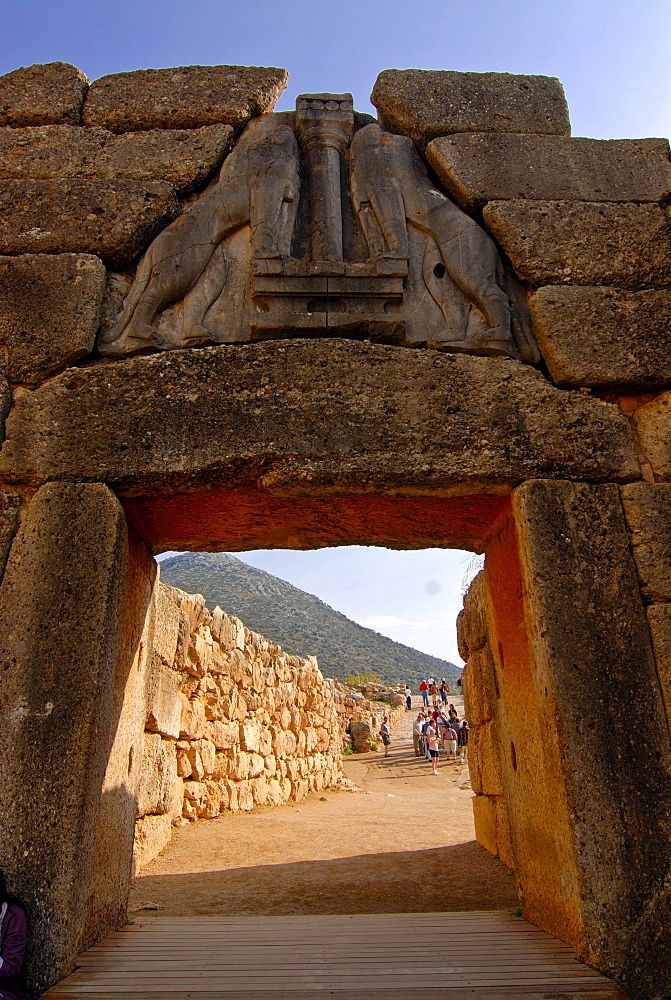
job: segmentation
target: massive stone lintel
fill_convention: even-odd
[[[553,388],[537,370],[514,361],[461,356],[336,340],[306,340],[220,347],[135,358],[63,373],[33,392],[17,393],[0,458],[0,473],[10,482],[40,483],[51,477],[105,480],[124,492],[180,491],[260,481],[265,488],[306,494],[385,492],[433,496],[502,490],[533,476],[626,481],[640,477],[627,420],[615,405]]]

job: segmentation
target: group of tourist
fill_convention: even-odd
[[[425,755],[432,765],[432,774],[437,774],[440,751],[443,749],[448,759],[466,761],[470,728],[467,720],[460,720],[452,703],[447,711],[443,707],[436,707],[432,712],[420,710],[413,724],[413,743],[416,757]]]
[[[422,696],[425,709],[429,707],[429,697],[431,699],[434,709],[440,704],[447,705],[447,698],[450,692],[449,686],[444,676],[439,684],[433,676],[427,679],[423,679],[419,686],[419,691]],[[411,707],[411,703],[408,699],[408,687],[406,687],[406,705],[409,710]]]

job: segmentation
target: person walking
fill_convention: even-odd
[[[445,743],[447,755],[452,759],[456,759],[457,755],[457,734],[451,723],[446,730],[445,737]]]
[[[465,718],[458,733],[458,745],[462,762],[466,762],[468,757],[468,744],[470,729],[469,724]]]
[[[428,697],[429,689],[427,682],[424,678],[420,683],[419,688],[420,694],[422,695],[424,707],[428,707],[429,703]]]
[[[447,697],[450,692],[449,686],[445,678],[442,678],[439,690],[440,696],[444,707],[447,703]]]
[[[405,690],[406,706],[406,711],[412,711],[412,692],[410,686],[406,684]]]
[[[430,692],[434,709],[437,708],[438,703],[439,693],[438,687],[434,679],[430,685]]]
[[[389,756],[389,748],[391,741],[391,733],[388,721],[388,717],[384,716],[380,727],[379,734],[383,742],[385,750],[384,754],[385,758]]]
[[[439,743],[437,733],[434,727],[430,725],[427,731],[427,742],[430,758],[432,765],[432,775],[438,775]]]
[[[421,756],[421,747],[422,729],[425,719],[424,713],[421,710],[413,722],[412,730],[414,750],[417,757]]]

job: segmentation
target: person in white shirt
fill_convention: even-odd
[[[425,720],[424,712],[420,711],[413,723],[412,731],[415,756],[421,756],[421,740],[422,730]]]

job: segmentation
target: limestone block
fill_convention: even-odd
[[[286,86],[288,73],[284,70],[274,68],[223,66],[196,66],[140,70],[109,75],[94,81],[89,88],[83,112],[84,123],[89,126],[99,126],[115,132],[141,131],[151,129],[195,128],[215,124],[227,124],[238,130],[252,117],[271,111]]]
[[[176,777],[173,786],[173,794],[168,813],[171,823],[175,824],[180,820],[183,814],[184,790],[184,782],[181,777]]]
[[[276,778],[270,778],[267,783],[268,789],[268,804],[276,806],[281,804],[286,801],[280,781]]]
[[[243,751],[238,751],[233,754],[229,768],[229,774],[232,779],[236,781],[246,780],[249,776],[250,770],[250,754]]]
[[[265,805],[268,799],[269,788],[268,787],[268,782],[264,775],[255,777],[250,782],[250,786],[255,805]]]
[[[254,779],[259,777],[264,772],[265,766],[265,761],[264,757],[257,753],[251,753],[249,756],[249,766],[248,777]]]
[[[661,392],[655,399],[638,407],[633,414],[633,418],[641,448],[655,475],[665,481],[671,480],[671,391]]]
[[[122,179],[102,180],[72,178],[59,180],[5,180],[0,182],[0,254],[62,253],[72,252],[95,254],[119,269],[127,266],[180,211],[173,187],[164,181],[137,181]]]
[[[173,667],[175,659],[180,627],[180,609],[175,597],[174,589],[161,583],[157,589],[155,603],[155,624],[153,644],[154,651],[167,667]]]
[[[476,840],[488,851],[494,855],[498,855],[497,832],[497,799],[491,796],[477,793],[472,800]]]
[[[466,654],[461,657],[467,661],[470,654],[480,649],[486,644],[488,637],[487,593],[485,575],[481,570],[472,581],[467,592],[464,597],[464,608],[458,618],[458,638],[460,649]]]
[[[537,290],[528,302],[534,333],[544,359],[555,383],[566,387],[599,386],[659,387],[671,385],[671,291],[651,289],[634,292],[605,287],[572,287],[549,285]]]
[[[52,483],[38,491],[22,513],[21,526],[12,544],[0,592],[0,661],[2,665],[2,696],[0,710],[3,750],[0,760],[0,813],[3,868],[27,907],[32,931],[29,988],[37,996],[71,970],[77,957],[91,889],[101,791],[118,718],[114,683],[122,630],[123,593],[128,559],[126,520],[117,498],[101,484]],[[116,838],[106,846],[110,869],[127,856],[129,844]],[[110,907],[116,916],[125,909],[127,879],[120,878]]]
[[[59,62],[22,67],[0,77],[0,126],[31,126],[64,123],[78,126],[81,121],[81,112],[88,85],[88,78],[73,65]]]
[[[148,864],[165,849],[171,839],[172,831],[172,823],[169,815],[148,815],[137,820],[135,830],[135,836],[133,856],[133,876],[136,876],[139,871]]]
[[[371,751],[374,738],[373,730],[370,723],[363,720],[351,721],[349,727],[353,748],[356,753],[365,753]]]
[[[251,811],[254,806],[254,801],[250,783],[246,780],[241,780],[237,784],[238,808],[243,811]]]
[[[198,747],[203,765],[204,771],[206,775],[211,775],[215,769],[216,749],[214,743],[207,739],[202,739],[198,741]]]
[[[290,799],[296,802],[301,802],[309,792],[309,785],[307,779],[303,778],[297,778],[292,784]]]
[[[205,782],[188,780],[184,782],[185,807],[188,799],[192,808],[195,812],[196,817],[201,818],[213,818],[207,815],[212,812],[212,801],[210,798],[208,786]]]
[[[240,744],[243,750],[252,751],[258,751],[259,747],[261,730],[261,724],[255,719],[246,719],[240,726],[239,734]]]
[[[223,810],[227,808],[229,800],[229,794],[225,784],[223,782],[208,778],[205,783],[208,790],[208,800],[206,808],[205,818],[211,819],[219,815]]]
[[[181,711],[180,736],[194,740],[202,738],[205,731],[206,723],[204,704],[199,700],[191,701],[180,691]]]
[[[471,653],[462,676],[463,693],[466,718],[471,726],[480,726],[484,723],[492,720],[495,716],[496,692],[495,665],[490,645],[486,644],[483,648]]]
[[[657,672],[661,688],[668,723],[671,728],[671,604],[656,604],[648,607],[647,612],[657,667]]]
[[[590,202],[513,200],[490,202],[485,208],[483,214],[487,227],[506,252],[518,276],[533,285],[607,285],[636,290],[648,287],[667,287],[671,282],[671,235],[664,210],[655,205],[617,204]]]
[[[219,750],[224,750],[229,749],[237,745],[239,740],[239,726],[234,722],[224,722],[216,721],[209,727],[208,734],[215,746]]]
[[[622,487],[622,496],[627,526],[631,535],[631,542],[642,592],[649,601],[671,601],[671,484],[653,483],[635,483]]]
[[[231,145],[233,131],[230,126],[216,125],[198,129],[146,131],[119,136],[102,129],[54,125],[23,129],[18,140],[16,130],[9,128],[0,129],[0,177],[4,179],[48,179],[72,177],[99,178],[126,178],[140,181],[161,180],[170,182],[181,196],[201,187],[219,166]]]
[[[187,617],[189,621],[190,633],[193,634],[196,630],[201,622],[205,611],[205,600],[202,594],[188,594],[182,591],[177,588],[173,588],[176,600],[181,610]]]
[[[214,766],[212,772],[212,777],[217,780],[218,780],[228,777],[230,770],[230,758],[226,753],[220,752],[216,752],[215,757]]]
[[[665,202],[671,190],[671,168],[668,139],[606,140],[548,135],[495,134],[484,132],[448,136],[436,139],[427,146],[427,158],[444,186],[460,205],[469,210],[481,209],[488,201],[522,199],[549,201],[556,200],[602,202]]]
[[[579,912],[578,954],[595,967],[610,970],[625,990],[668,992],[671,982],[668,954],[671,947],[671,928],[665,920],[668,896],[665,886],[671,866],[671,746],[646,617],[617,486],[534,481],[517,489],[513,495],[533,667],[512,667],[516,685],[525,685],[526,710],[518,721],[508,714],[506,739],[516,743],[516,757],[507,754],[506,797],[513,833],[517,873],[524,888],[525,907],[535,912],[534,898],[548,893],[550,907],[556,908],[559,884],[571,919]],[[514,731],[517,725],[528,728],[532,707],[540,723],[541,744],[529,738],[524,746]],[[529,799],[545,787],[547,806],[534,809]],[[524,776],[540,775],[540,761],[544,779],[535,787],[522,787]],[[531,869],[541,853],[543,863],[534,876]]]
[[[7,372],[10,382],[36,385],[59,370],[77,363],[92,351],[100,319],[100,313],[106,278],[105,267],[97,257],[81,254],[30,254],[17,257],[0,257],[0,342],[7,348]]]
[[[145,733],[143,754],[138,788],[136,814],[138,818],[149,814],[162,814],[170,811],[174,793],[174,784],[177,771],[176,745],[171,741],[162,739],[161,734]]]
[[[235,812],[239,811],[238,787],[238,783],[230,780],[228,780],[224,783],[229,797],[228,808],[231,812]]]
[[[19,513],[21,502],[21,495],[8,492],[0,491],[0,584],[2,579],[12,543],[19,526]]]
[[[176,762],[177,774],[179,778],[187,778],[196,777],[199,781],[204,775],[199,755],[197,758],[198,763],[195,775],[194,772],[194,758],[190,754],[190,749],[193,744],[189,741],[178,741],[176,745]]]
[[[491,721],[471,729],[469,740],[469,768],[473,790],[477,795],[496,796],[503,796],[503,789],[495,722]]]
[[[496,808],[496,828],[497,850],[500,859],[511,870],[515,870],[515,861],[512,846],[510,823],[505,798],[498,798],[495,800]]]
[[[410,136],[421,145],[438,136],[462,132],[502,132],[568,135],[570,131],[568,109],[560,81],[552,77],[515,75],[504,73],[464,73],[452,71],[399,70],[389,69],[379,74],[370,99],[377,109],[380,125],[389,131]]]
[[[194,821],[198,818],[197,815],[195,805],[186,795],[183,799],[183,818],[190,821]]]
[[[179,676],[173,671],[165,667],[161,664],[155,663],[152,667],[149,678],[147,690],[147,706],[146,729],[175,739],[180,737],[182,705],[178,690]]]
[[[641,476],[626,418],[613,405],[555,388],[531,366],[508,360],[441,354],[352,341],[297,340],[174,351],[66,372],[16,400],[8,419],[0,466],[4,479],[37,482],[50,475],[97,478],[135,490],[155,488],[157,474],[175,490],[225,482],[228,488],[257,475],[260,461],[265,465],[259,485],[275,490],[360,491],[363,475],[369,491],[402,488],[425,496],[453,491],[469,494],[537,476],[628,481]],[[210,539],[194,533],[193,519],[189,519],[190,543],[208,549]],[[274,393],[258,397],[258,385],[266,378]],[[198,440],[197,450],[183,444]],[[43,431],[49,413],[49,435]]]

